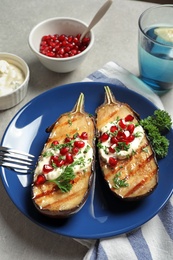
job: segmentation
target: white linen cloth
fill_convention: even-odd
[[[166,260],[173,260],[173,195],[163,209],[153,218],[138,229],[127,234],[123,234],[115,237],[101,239],[95,240],[87,240],[75,239],[75,240],[88,247],[88,251],[83,260]],[[82,81],[89,81],[102,82],[116,84],[125,86],[130,89],[139,93],[147,98],[155,104],[159,109],[164,109],[163,105],[159,97],[147,86],[139,79],[135,76],[115,63],[111,61],[109,62],[102,68],[88,76],[88,77]]]

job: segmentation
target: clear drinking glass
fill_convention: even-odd
[[[150,8],[143,12],[139,19],[138,52],[139,66],[140,74],[140,78],[148,85],[157,93],[162,93],[169,90],[173,88],[173,5],[158,5]]]

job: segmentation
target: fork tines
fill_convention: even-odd
[[[16,150],[11,148],[3,147],[0,146],[0,165],[6,167],[11,168],[15,170],[19,170],[30,171],[33,169],[34,163],[34,156],[28,153]]]

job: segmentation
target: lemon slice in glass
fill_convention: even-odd
[[[156,29],[155,28],[154,33],[162,39],[167,42],[169,42],[173,43],[173,28],[171,27],[161,27]]]

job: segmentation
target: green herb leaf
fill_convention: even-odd
[[[120,172],[118,173],[117,173],[113,179],[114,184],[114,188],[118,189],[122,187],[128,187],[129,185],[126,180],[127,179],[122,179],[120,178],[121,174],[121,172]]]
[[[67,166],[64,171],[59,177],[54,180],[50,180],[50,181],[55,183],[59,188],[62,192],[68,192],[70,191],[72,187],[72,183],[71,182],[75,177],[74,171],[72,167],[71,166]]]

